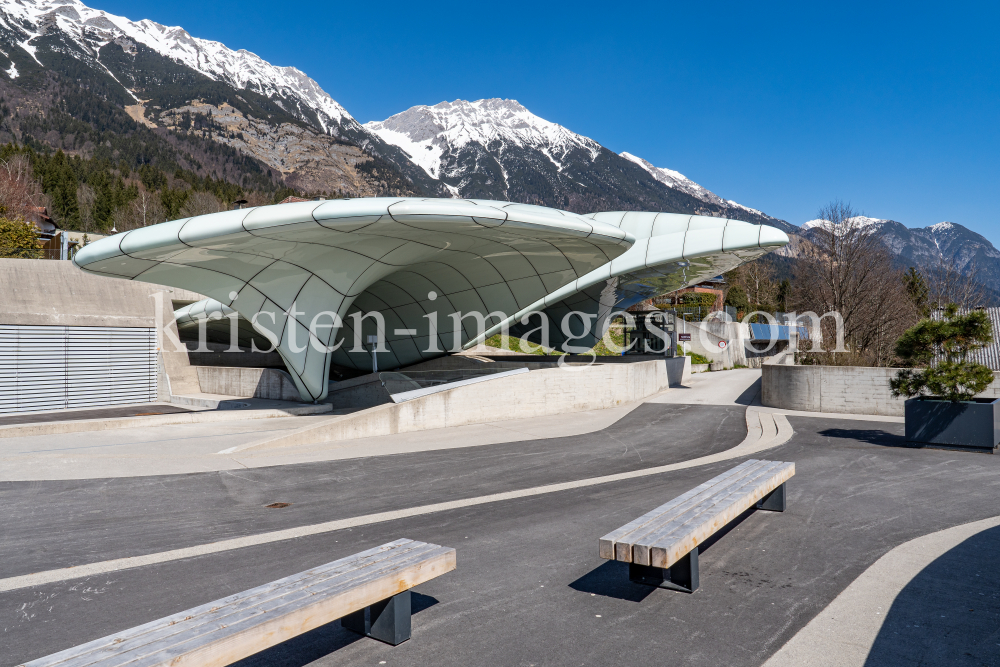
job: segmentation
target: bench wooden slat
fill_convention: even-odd
[[[660,537],[647,549],[649,564],[655,567],[668,568],[694,548],[794,475],[794,464],[788,463],[771,468],[768,478],[759,480],[757,485],[746,485],[719,502],[711,513],[705,513],[700,523],[691,523],[687,532],[683,534],[668,534]]]
[[[600,557],[628,562],[632,562],[632,547],[650,534],[659,530],[665,521],[682,511],[701,503],[705,496],[733,482],[753,475],[754,471],[766,466],[769,462],[752,459],[708,481],[601,538],[600,543]]]
[[[158,641],[144,644],[110,662],[102,662],[100,667],[116,667],[120,665],[155,665],[172,664],[177,657],[183,655],[188,658],[187,654],[203,645],[230,641],[234,638],[240,640],[240,632],[258,632],[271,619],[279,619],[317,604],[318,599],[332,598],[347,592],[356,592],[370,581],[385,577],[415,564],[421,566],[433,553],[445,549],[434,545],[425,545],[418,550],[411,552],[402,560],[384,564],[375,571],[369,572],[369,568],[351,573],[351,578],[333,583],[326,582],[323,587],[291,591],[282,596],[263,603],[240,613],[212,619]]]
[[[390,560],[383,559],[373,566],[348,570],[337,577],[309,587],[290,590],[282,594],[265,599],[255,596],[250,605],[236,613],[231,613],[229,607],[215,607],[216,612],[202,615],[199,619],[176,625],[162,632],[144,636],[123,646],[119,644],[104,654],[93,655],[79,662],[60,663],[60,667],[82,667],[100,659],[100,667],[114,667],[120,665],[152,665],[163,664],[197,645],[225,639],[247,624],[253,629],[264,622],[267,615],[282,615],[293,612],[299,607],[315,604],[320,597],[331,596],[353,587],[358,579],[393,572],[414,562],[421,562],[430,552],[442,548],[421,543],[411,543],[415,548]]]
[[[99,664],[103,667],[199,666],[226,665],[348,614],[390,597],[454,569],[456,565],[456,550],[424,543],[399,540],[337,561],[122,632],[28,663],[24,667],[83,667]]]
[[[602,557],[649,566],[668,568],[723,526],[794,475],[794,463],[749,460],[704,483],[601,538],[600,544]]]
[[[726,502],[733,494],[744,494],[747,490],[756,488],[771,474],[772,464],[768,461],[767,464],[758,468],[750,475],[720,489],[709,495],[702,496],[697,503],[683,512],[668,519],[658,527],[645,535],[632,546],[632,562],[644,565],[651,565],[649,550],[653,544],[667,542],[675,532],[691,524],[698,525],[710,520],[718,510],[719,505]]]
[[[761,462],[751,459],[650,511],[625,525],[606,535],[600,539],[600,551],[603,558],[623,560],[622,555],[615,552],[615,545],[620,542],[629,542],[632,537],[643,532],[648,526],[655,525],[662,515],[670,513],[677,507],[696,497],[711,487],[725,483],[727,479],[746,473],[747,469],[760,464]]]
[[[208,620],[218,621],[242,610],[286,594],[289,590],[304,590],[361,568],[371,567],[386,559],[406,553],[423,544],[409,540],[398,540],[393,542],[236,594],[139,626],[108,636],[44,658],[47,662],[36,661],[28,664],[32,667],[57,664],[61,667],[86,667],[107,654],[99,654],[95,657],[94,652],[110,648],[119,653],[129,650],[134,650],[153,641],[159,641],[204,623]],[[67,659],[61,660],[62,653],[67,654]]]
[[[251,617],[219,625],[206,633],[203,628],[193,628],[183,635],[172,638],[172,645],[128,662],[117,663],[131,667],[149,667],[169,665],[173,667],[222,666],[320,626],[389,597],[455,568],[447,566],[447,558],[455,552],[442,547],[436,551],[408,559],[397,568],[388,567],[332,592],[312,595],[315,600],[299,599],[287,605],[281,604]]]
[[[178,624],[198,622],[198,617],[216,609],[239,604],[244,600],[250,605],[271,591],[299,584],[308,578],[349,568],[357,561],[365,562],[368,558],[408,544],[412,540],[400,539],[297,574],[274,581],[251,590],[231,595],[209,603],[114,634],[75,647],[28,663],[32,667],[39,667],[58,664],[62,667],[66,665],[62,658],[83,658],[94,651],[120,644],[118,640],[126,637],[137,640],[145,634],[170,629],[179,630]]]
[[[665,517],[660,525],[649,531],[636,541],[636,545],[650,545],[666,540],[679,529],[689,524],[697,524],[714,514],[720,504],[726,503],[732,496],[741,494],[750,489],[756,488],[765,482],[772,474],[778,463],[765,461],[763,465],[757,468],[750,474],[720,487],[713,488],[711,493],[702,494],[694,503],[669,517]]]

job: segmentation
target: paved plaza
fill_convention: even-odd
[[[267,454],[239,465],[213,452],[311,416],[249,423],[220,423],[198,436],[187,426],[0,440],[0,535],[0,665],[14,665],[207,602],[403,537],[457,548],[458,569],[414,589],[413,639],[395,647],[359,637],[332,623],[243,661],[240,665],[592,665],[631,662],[701,665],[1000,665],[1000,572],[993,561],[1000,550],[1000,456],[907,446],[900,419],[785,414],[793,432],[788,440],[753,457],[795,462],[785,513],[748,511],[701,549],[701,589],[689,595],[629,583],[626,565],[598,557],[597,538],[748,458],[738,456],[683,468],[684,462],[732,450],[747,438],[747,415],[759,388],[758,370],[706,374],[637,405],[583,414],[391,436]],[[61,569],[184,549],[193,555],[76,578]],[[235,548],[197,548],[288,529],[301,529],[301,536]],[[124,474],[107,450],[119,446],[133,453],[139,475]],[[51,453],[58,448],[87,472],[88,479],[71,479]],[[362,521],[341,529],[310,531],[311,526],[377,514],[388,520]],[[171,450],[191,464],[183,474],[157,474],[157,465],[171,473]],[[600,477],[667,466],[668,471],[607,482]],[[155,458],[140,458],[129,439],[162,448]],[[455,500],[451,509],[397,514]],[[507,493],[509,499],[479,502],[484,496]],[[544,487],[578,481],[559,491]]]

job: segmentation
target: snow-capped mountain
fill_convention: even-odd
[[[615,208],[675,211],[733,217],[792,229],[789,224],[720,197],[674,171],[658,168],[630,153],[615,154],[595,141],[536,115],[515,100],[487,99],[475,101],[458,100],[429,106],[418,105],[385,120],[366,123],[364,127],[384,141],[399,148],[431,178],[441,180],[454,196],[515,200],[548,205],[583,212]]]
[[[173,132],[192,132],[192,117],[201,117],[194,129],[199,137],[227,145],[256,159],[280,175],[292,186],[308,192],[344,192],[356,195],[387,193],[402,194],[437,193],[438,187],[396,149],[370,133],[314,81],[296,67],[278,67],[245,50],[233,50],[220,43],[194,37],[182,28],[165,26],[149,20],[134,21],[89,7],[77,0],[0,0],[0,71],[23,91],[42,91],[52,86],[51,74],[62,74],[85,90],[127,111],[135,120],[151,128],[164,127]],[[36,100],[42,112],[47,105],[60,103],[57,95],[45,101]]]
[[[583,211],[640,208],[734,217],[786,227],[786,223],[719,197],[675,172],[657,168],[631,155],[618,156],[595,141],[535,115],[514,100],[492,99],[414,107],[388,119],[362,126],[313,80],[296,67],[276,67],[249,51],[231,49],[220,43],[195,37],[182,28],[166,26],[149,20],[132,20],[84,5],[80,0],[0,0],[0,69],[13,82],[39,87],[38,72],[58,71],[125,110],[141,124],[180,133],[192,132],[192,116],[205,119],[195,124],[202,138],[225,144],[255,158],[279,173],[289,184],[304,190],[368,194],[385,191],[517,200]]]
[[[880,238],[896,256],[898,264],[903,267],[912,266],[928,271],[938,270],[944,265],[966,274],[975,269],[978,279],[989,288],[1000,291],[1000,252],[984,237],[959,224],[947,221],[921,228],[909,228],[894,220],[859,216],[851,220],[860,226],[873,228]],[[829,226],[830,222],[818,219],[802,223],[799,234],[807,239],[816,240],[816,231]]]
[[[778,226],[786,231],[791,231],[791,225],[771,217],[756,209],[742,205],[732,200],[726,200],[691,180],[679,172],[666,168],[656,167],[646,160],[627,152],[622,152],[620,155],[642,167],[656,179],[668,187],[685,192],[696,198],[719,207],[730,212],[730,217],[755,221],[762,221],[769,225]]]
[[[593,160],[599,155],[601,147],[597,142],[572,132],[561,126],[538,117],[514,100],[486,99],[473,102],[458,100],[454,102],[442,102],[433,106],[415,106],[386,120],[366,123],[365,127],[388,142],[400,147],[434,179],[450,174],[448,157],[470,145],[482,147],[499,145],[498,153],[514,149],[536,150],[544,155],[558,171],[562,169],[562,164],[573,151],[581,150]]]
[[[101,65],[101,50],[113,42],[127,51],[136,44],[140,44],[163,56],[234,88],[251,91],[267,97],[291,101],[293,107],[302,104],[314,113],[320,127],[325,131],[345,123],[356,122],[345,109],[328,95],[317,83],[295,67],[277,67],[246,50],[233,50],[218,42],[193,37],[183,28],[162,25],[147,19],[135,21],[88,7],[78,0],[6,0],[0,4],[0,30],[15,38],[17,44],[41,65],[37,53],[40,40],[56,31],[64,35],[85,54]]]

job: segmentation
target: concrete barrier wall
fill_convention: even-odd
[[[171,395],[199,392],[197,378],[190,366],[186,351],[163,339],[164,330],[177,339],[171,300],[201,300],[203,296],[190,291],[154,284],[103,277],[85,273],[67,261],[0,258],[0,324],[43,326],[137,327],[158,328],[158,400],[169,401]],[[159,312],[161,322],[157,320],[157,299],[164,305]]]
[[[889,382],[899,369],[893,368],[807,365],[803,366],[789,366],[777,364],[763,364],[762,369],[762,404],[767,407],[816,412],[893,416],[904,416],[904,398],[892,398]],[[1000,373],[994,373],[994,381],[981,396],[995,398],[1000,396]]]
[[[334,409],[359,407],[370,407],[393,402],[390,396],[381,382],[377,374],[369,374],[331,385],[329,396],[322,402],[332,404]],[[460,369],[477,370],[488,369],[505,371],[523,368],[527,368],[533,372],[539,370],[551,370],[557,366],[552,362],[543,363],[516,361],[511,362],[483,360],[466,356],[447,356],[404,369],[400,372],[436,370],[456,370]],[[690,357],[664,359],[669,386],[682,385],[690,379],[692,367]]]
[[[328,442],[455,426],[608,408],[640,400],[669,388],[669,375],[666,362],[660,361],[543,369],[464,386],[397,404],[381,405],[331,419],[247,448],[258,449]]]
[[[275,369],[263,368],[214,367],[199,366],[195,368],[202,393],[241,397],[301,402],[302,399],[291,378],[287,372]]]
[[[203,296],[186,290],[136,281],[103,277],[84,273],[68,261],[15,259],[0,258],[0,324],[123,327],[156,327],[154,293],[164,293],[166,307],[173,315],[170,299],[187,300],[201,300]]]

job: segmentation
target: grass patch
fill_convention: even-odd
[[[709,364],[710,360],[704,356],[700,354],[692,352],[686,352],[687,356],[691,357],[692,364]]]

